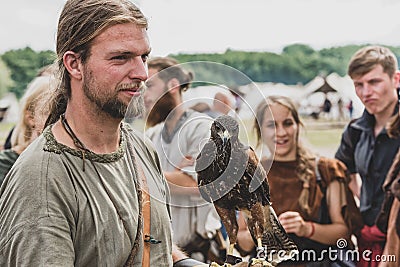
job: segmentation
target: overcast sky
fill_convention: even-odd
[[[223,52],[229,48],[236,50],[280,52],[284,46],[295,43],[307,44],[315,49],[350,44],[361,44],[368,43],[400,46],[400,0],[394,0],[207,0],[138,0],[133,2],[138,4],[149,19],[149,34],[153,50],[152,55],[163,56],[170,53],[187,52]],[[29,46],[35,50],[54,50],[57,21],[65,0],[1,0],[0,17],[0,53],[10,50]]]

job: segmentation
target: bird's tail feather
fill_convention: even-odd
[[[296,245],[291,239],[286,232],[280,223],[274,210],[271,205],[263,206],[264,210],[264,214],[269,214],[269,222],[264,228],[262,239],[263,249],[260,253],[264,255],[257,255],[257,256],[266,258],[266,260],[274,265],[284,261],[289,260],[295,257],[299,252]],[[254,233],[251,233],[254,240],[255,238]]]
[[[273,235],[268,238],[263,237],[262,241],[264,246],[267,246],[267,254],[268,252],[268,247],[270,247],[269,251],[274,248],[277,251],[275,253],[271,253],[271,259],[268,260],[271,262],[277,262],[277,263],[294,258],[295,255],[299,253],[298,249],[295,243],[290,238],[279,221],[277,216],[272,206],[268,205],[264,207],[270,209],[270,221],[274,230]]]

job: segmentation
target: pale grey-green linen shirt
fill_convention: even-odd
[[[169,198],[169,190],[159,166],[158,158],[151,146],[142,141],[144,137],[124,125],[119,149],[114,153],[102,155],[87,153],[85,157],[85,171],[83,171],[83,162],[80,151],[71,149],[56,142],[49,128],[22,153],[4,181],[0,191],[0,266],[123,266],[131,251],[138,227],[138,199],[134,179],[137,179],[134,169],[132,150],[127,149],[127,143],[132,144],[147,179],[151,197],[151,235],[162,243],[151,245],[151,266],[172,266],[171,247],[171,226],[166,202]],[[143,240],[141,240],[135,260],[135,266],[141,266]],[[94,168],[89,159],[93,161],[99,173]]]

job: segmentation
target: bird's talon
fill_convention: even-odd
[[[251,259],[251,260],[249,264],[249,266],[260,266],[273,267],[273,265],[265,260],[264,258],[255,258]]]
[[[242,262],[242,258],[240,257],[239,257],[232,255],[228,254],[226,257],[225,264],[230,264],[226,266],[229,267],[233,264],[234,265],[238,263]],[[225,265],[223,266],[225,267]]]

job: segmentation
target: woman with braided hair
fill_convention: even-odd
[[[259,146],[266,145],[272,156],[262,158],[261,161],[264,168],[269,171],[267,176],[270,186],[271,200],[281,223],[299,248],[300,253],[296,264],[315,265],[318,257],[320,266],[334,266],[335,262],[330,260],[326,255],[322,255],[321,251],[335,245],[337,241],[342,238],[349,241],[352,228],[351,223],[347,221],[347,209],[342,208],[352,206],[357,211],[352,195],[347,186],[346,169],[342,163],[336,160],[323,157],[319,158],[300,143],[299,136],[301,121],[294,103],[289,98],[282,96],[269,96],[257,107],[254,126],[257,136]],[[311,250],[315,252],[316,258],[304,257],[304,250]],[[322,261],[320,256],[324,256]],[[349,192],[350,196],[346,197]]]

